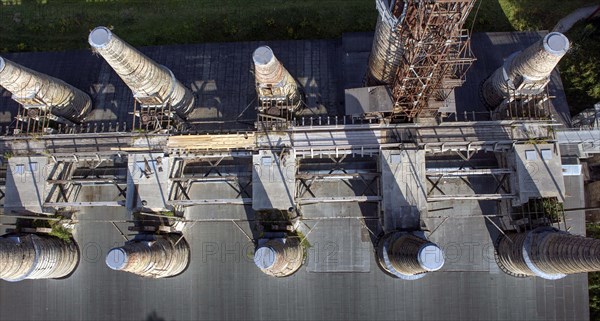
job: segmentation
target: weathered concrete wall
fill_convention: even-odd
[[[595,208],[600,207],[600,181],[595,181],[597,182],[592,182],[585,185],[585,203],[587,208]],[[586,211],[586,220],[590,222],[600,222],[600,211],[596,210]]]

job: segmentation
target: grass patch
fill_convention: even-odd
[[[348,31],[366,31],[374,29],[376,18],[375,2],[365,0],[332,0],[324,1],[314,0],[292,1],[269,0],[257,1],[186,0],[152,1],[119,0],[109,1],[52,1],[21,0],[15,5],[9,5],[5,0],[0,8],[0,15],[5,23],[0,24],[0,50],[8,51],[64,50],[68,49],[89,48],[86,40],[90,30],[99,25],[113,27],[116,34],[135,46],[186,43],[287,39],[335,38]]]
[[[175,215],[173,211],[162,211],[161,210],[160,215],[168,217],[175,217]]]
[[[52,231],[48,234],[50,235],[58,238],[62,240],[70,243],[72,239],[72,234],[71,230],[66,228],[57,222],[57,223],[51,225]]]
[[[595,103],[600,102],[600,18],[589,22],[583,22],[576,25],[567,35],[571,41],[572,50],[564,57],[560,64],[560,68],[565,90],[572,114],[576,114],[588,108],[592,108]]]
[[[306,237],[301,231],[297,230],[295,232],[295,236],[299,238],[301,242],[302,247],[306,250],[307,250],[312,247],[312,246]]]
[[[600,272],[593,272],[588,274],[589,290],[589,296],[590,304],[589,302],[590,312],[590,320],[600,320]],[[600,224],[588,224],[586,227],[587,236],[595,238],[600,239]]]
[[[531,199],[526,203],[519,207],[513,208],[513,219],[520,219],[524,218],[533,219],[539,219],[544,218],[552,224],[560,222],[563,220],[564,211],[563,204],[558,202],[558,198],[554,197],[552,198],[541,198]]]
[[[520,31],[529,30],[552,30],[557,23],[564,17],[573,11],[579,8],[588,6],[598,4],[596,0],[570,0],[566,1],[562,0],[497,0],[503,12],[513,28]],[[493,0],[478,0],[486,2],[496,2]]]
[[[557,23],[563,18],[575,10],[584,7],[598,4],[596,0],[571,0],[567,1],[561,0],[479,0],[469,19],[469,27],[475,18],[474,30],[482,32],[505,31],[552,30]],[[479,12],[476,11],[479,5]]]
[[[135,46],[190,43],[288,39],[323,39],[340,37],[343,32],[360,31],[371,31],[375,28],[377,14],[374,0],[306,0],[300,1],[258,0],[171,0],[167,1],[131,0],[0,0],[0,18],[5,23],[0,24],[0,50],[4,52],[29,51],[48,51],[89,48],[87,38],[90,30],[99,25],[103,25],[114,28],[115,32]],[[466,26],[477,31],[504,31],[550,29],[563,17],[579,7],[596,4],[596,0],[478,0],[479,11],[474,10]]]
[[[514,31],[515,29],[507,18],[500,2],[505,2],[505,0],[496,1],[498,0],[478,0],[471,14],[466,23],[465,28],[473,29],[476,32],[510,31]]]
[[[62,240],[70,243],[72,240],[72,230],[64,227],[61,223],[61,221],[55,221],[47,220],[38,219],[31,221],[30,225],[34,228],[42,227],[45,228],[51,228],[49,235],[56,237]]]

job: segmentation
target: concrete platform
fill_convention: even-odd
[[[75,236],[83,257],[74,275],[65,280],[44,280],[15,283],[0,282],[0,318],[5,319],[136,319],[160,318],[181,320],[198,319],[300,319],[341,318],[349,320],[378,319],[463,320],[502,320],[588,319],[587,274],[573,275],[558,281],[535,279],[516,279],[501,273],[490,259],[491,232],[483,217],[478,215],[491,213],[477,201],[448,202],[441,205],[452,208],[430,212],[427,218],[430,229],[435,230],[430,238],[444,249],[447,262],[442,271],[431,274],[416,282],[404,282],[392,279],[383,273],[376,264],[370,234],[361,221],[373,222],[371,215],[376,209],[364,208],[353,203],[341,206],[337,204],[305,206],[303,210],[307,213],[306,227],[302,228],[310,245],[307,264],[290,278],[278,279],[270,278],[258,270],[252,260],[253,245],[249,240],[251,222],[243,220],[245,213],[253,210],[249,207],[225,205],[189,207],[186,211],[186,218],[197,223],[190,222],[183,231],[192,249],[190,268],[178,277],[161,280],[146,280],[133,275],[111,271],[103,262],[106,252],[125,240],[111,222],[124,232],[130,224],[124,222],[128,214],[125,208],[88,207],[78,214],[79,223]],[[582,177],[564,177],[569,191],[565,204],[567,208],[582,207]],[[584,233],[583,213],[567,212],[567,220],[574,233]],[[275,294],[284,302],[294,302],[283,312],[265,303],[264,298]],[[114,186],[95,187],[94,197],[100,199],[115,197]],[[351,191],[324,185],[320,193],[350,195]],[[199,221],[209,213],[216,219],[211,222]],[[447,184],[443,187],[451,194],[456,190]],[[314,273],[343,271],[363,273]],[[328,214],[330,219],[311,220]],[[484,181],[472,181],[477,184],[489,184]],[[237,219],[235,223],[225,219]]]
[[[6,183],[5,191],[4,210],[7,212],[15,211],[16,212],[27,212],[51,214],[50,209],[43,208],[47,195],[46,186],[46,182],[49,172],[48,157],[44,156],[32,156],[30,157],[13,157],[8,160]]]
[[[361,253],[361,258],[370,257],[370,273],[312,273],[310,261],[290,278],[276,279],[265,275],[255,266],[251,256],[254,246],[232,222],[201,222],[188,225],[184,232],[192,250],[190,267],[181,275],[171,279],[146,280],[131,274],[112,272],[104,263],[104,254],[125,240],[110,222],[114,220],[121,230],[126,231],[128,223],[119,223],[128,216],[125,208],[109,211],[102,207],[86,208],[79,216],[80,222],[75,236],[82,254],[82,259],[75,273],[67,280],[41,280],[12,283],[0,281],[0,318],[34,320],[160,319],[171,320],[260,319],[298,320],[331,319],[359,320],[374,319],[439,320],[586,320],[588,310],[587,275],[574,275],[558,281],[548,281],[534,278],[516,279],[502,273],[485,272],[482,254],[474,256],[471,264],[481,270],[477,271],[463,271],[457,258],[467,261],[470,245],[455,244],[461,239],[452,239],[452,243],[440,243],[444,235],[441,230],[435,233],[440,237],[435,239],[447,252],[447,264],[441,272],[432,273],[417,282],[407,282],[391,279],[377,267],[371,245],[361,241],[352,249]],[[351,230],[348,220],[335,220],[315,228],[307,237],[315,247],[309,250],[309,261],[320,243],[321,263],[329,256],[342,258],[327,241],[340,240],[333,233],[346,233]],[[465,232],[462,237],[472,242],[487,242],[481,221],[449,220],[442,226],[450,233],[478,229],[473,239]],[[283,312],[266,299],[274,295],[282,302],[291,302]],[[103,187],[98,193],[111,198],[114,188]],[[580,231],[583,221],[573,221],[576,226]],[[582,182],[576,180],[572,185],[583,187]],[[200,211],[201,206],[189,211]],[[242,227],[248,223],[238,222]]]
[[[331,273],[334,272],[371,272],[372,246],[365,226],[361,218],[354,218],[330,220],[315,222],[306,224],[312,228],[304,234],[309,234],[308,238],[310,245],[308,252],[308,258],[306,268],[307,272]]]
[[[447,200],[427,209],[425,221],[432,234],[430,238],[445,250],[447,263],[442,270],[415,282],[405,282],[391,278],[381,271],[374,260],[373,234],[378,235],[378,208],[372,204],[338,203],[305,205],[302,209],[307,221],[303,232],[311,246],[306,265],[290,278],[276,279],[263,275],[252,260],[253,244],[250,240],[253,208],[248,205],[209,205],[188,207],[184,214],[189,221],[184,232],[192,251],[190,267],[181,275],[171,279],[149,280],[125,273],[116,273],[104,265],[104,255],[114,246],[121,245],[126,237],[113,224],[125,232],[130,224],[127,208],[87,207],[77,214],[79,222],[75,236],[80,248],[82,259],[75,273],[66,280],[44,280],[15,283],[0,282],[0,319],[54,320],[139,319],[155,320],[248,319],[304,320],[327,319],[360,320],[370,319],[445,320],[585,320],[589,318],[587,274],[573,275],[558,281],[535,279],[516,279],[502,273],[489,260],[489,245],[494,239],[494,231],[482,216],[491,213],[489,201]],[[306,87],[309,109],[318,114],[341,114],[343,107],[343,89],[360,86],[370,49],[371,34],[352,34],[341,40],[261,42],[152,47],[142,48],[143,52],[170,68],[181,81],[195,92],[198,110],[193,115],[202,130],[251,128],[238,120],[255,119],[253,108],[246,109],[255,97],[250,69],[251,52],[259,45],[268,44],[291,73]],[[95,106],[89,121],[129,121],[133,103],[130,92],[104,62],[87,51],[61,53],[22,53],[5,55],[8,59],[60,78],[92,94]],[[478,99],[478,86],[483,79],[501,65],[503,57],[540,39],[541,33],[503,33],[499,34],[475,34],[472,47],[478,59],[468,75],[466,85],[456,91],[457,110],[461,111],[486,111]],[[132,159],[129,176],[132,185],[141,184],[143,194],[157,209],[165,205],[164,193],[158,192],[169,181],[167,176],[151,182],[134,169],[142,159]],[[281,190],[291,184],[280,182],[262,189],[272,188],[280,193],[251,192],[275,198],[264,198],[260,207],[275,205],[287,209],[292,203]],[[564,178],[568,194],[565,207],[583,207],[580,178]],[[197,185],[190,192],[196,196],[237,196],[224,185]],[[13,120],[16,107],[5,92],[1,92],[0,103],[2,110],[0,125],[5,126]],[[339,185],[324,184],[316,191],[325,196],[352,196],[356,189]],[[115,187],[101,186],[82,196],[81,201],[114,199]],[[570,211],[566,220],[574,233],[584,233],[583,213]],[[451,193],[465,192],[468,188],[458,182],[449,182],[444,187]],[[377,142],[377,137],[339,137],[345,142]],[[274,137],[260,143],[283,147],[290,138]],[[553,88],[558,88],[556,106],[563,100],[558,80],[553,78]],[[472,180],[477,187],[487,186],[490,182]],[[409,184],[394,178],[394,183]]]
[[[267,210],[272,209],[287,210],[295,207],[295,189],[296,157],[293,151],[281,154],[270,151],[260,151],[258,155],[253,155],[253,165],[252,180],[253,184],[252,191],[252,206],[254,210]]]
[[[411,231],[420,229],[420,218],[422,213],[426,215],[427,207],[427,195],[426,186],[424,182],[425,174],[425,152],[422,150],[411,150],[399,151],[381,150],[380,159],[382,194],[382,205],[384,228],[386,232],[401,230]]]
[[[132,154],[128,160],[128,166],[127,187],[128,191],[137,191],[134,193],[127,193],[127,208],[133,211],[144,209],[154,211],[172,210],[172,206],[168,204],[169,178],[169,158],[160,153],[147,153],[145,154]]]
[[[565,188],[560,157],[560,151],[557,145],[553,144],[537,144],[533,145],[516,145],[513,151],[507,155],[507,160],[510,168],[515,168],[516,174],[511,176],[511,188],[517,193],[518,198],[513,201],[513,206],[518,206],[523,204],[532,198],[544,198],[555,197],[562,203],[565,198]]]

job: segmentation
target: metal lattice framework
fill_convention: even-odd
[[[136,131],[147,132],[166,130],[180,130],[183,128],[184,124],[183,120],[174,112],[170,101],[154,104],[138,104],[138,97],[134,102],[134,107],[132,125],[132,130]],[[149,99],[148,102],[152,102]]]
[[[175,158],[170,173],[169,203],[175,207],[177,212],[183,212],[185,207],[201,205],[217,205],[221,204],[238,205],[246,205],[251,204],[252,197],[251,186],[251,173],[244,176],[243,172],[235,175],[225,172],[231,169],[233,161],[231,158],[220,157],[198,158],[193,156],[189,158],[179,157]],[[192,185],[207,184],[205,183],[213,184],[215,183],[226,184],[232,188],[237,194],[235,198],[225,199],[196,199],[191,195]]]
[[[474,60],[470,47],[470,41],[469,32],[461,28],[474,5],[475,1],[471,0],[406,0],[397,2],[393,9],[393,15],[403,18],[398,27],[403,43],[403,57],[393,84],[393,96],[395,100],[394,114],[398,117],[404,117],[412,119],[418,116],[423,117],[434,117],[437,113],[437,108],[429,104],[430,99],[445,99],[449,90],[464,83],[464,75]]]
[[[85,158],[77,159],[79,158],[55,160],[50,168],[46,181],[47,193],[44,198],[43,203],[45,207],[53,208],[57,211],[73,210],[85,206],[121,206],[125,204],[126,192],[126,177],[124,177],[127,168],[121,167],[106,158],[100,158],[98,155],[95,159]],[[118,197],[110,201],[97,202],[80,201],[80,195],[83,187],[88,186],[101,186],[114,186],[118,192]]]

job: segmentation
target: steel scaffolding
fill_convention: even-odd
[[[430,105],[430,100],[444,100],[453,88],[462,85],[466,72],[474,60],[470,46],[470,36],[468,31],[462,28],[475,3],[473,0],[432,0],[428,1],[412,0],[396,1],[392,13],[397,17],[403,17],[397,28],[401,36],[403,47],[402,61],[399,67],[392,85],[392,93],[395,100],[394,113],[394,118],[406,118],[411,120],[417,117],[434,117],[437,113],[437,108],[434,103]]]

